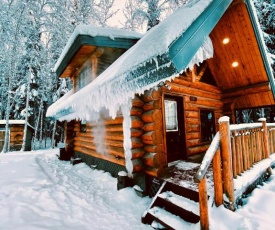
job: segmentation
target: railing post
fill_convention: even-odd
[[[264,154],[265,158],[268,158],[270,154],[269,152],[268,135],[267,127],[266,122],[266,118],[260,118],[258,121],[262,122],[262,126],[264,135],[263,137],[264,143]]]
[[[221,153],[222,159],[222,163],[223,173],[222,173],[224,189],[223,189],[225,194],[228,199],[229,205],[229,209],[234,210],[235,210],[234,186],[233,181],[232,162],[231,149],[230,132],[229,117],[225,116],[219,119],[220,144]]]
[[[200,222],[201,230],[208,230],[209,228],[209,224],[208,207],[208,200],[206,184],[206,179],[205,176],[199,184],[198,185],[199,191],[199,195],[200,213]]]
[[[221,205],[222,205],[223,201],[223,196],[222,179],[221,161],[221,157],[220,150],[217,150],[216,154],[214,156],[212,161],[213,163],[213,171],[214,189],[214,197],[215,203],[217,207]]]

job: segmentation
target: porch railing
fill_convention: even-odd
[[[229,209],[235,210],[235,202],[233,178],[237,178],[237,176],[246,171],[256,163],[264,159],[269,158],[270,152],[275,152],[275,125],[274,123],[267,124],[265,118],[259,119],[259,123],[233,125],[229,125],[229,117],[223,117],[219,119],[219,129],[211,143],[195,176],[194,179],[198,184],[199,189],[201,229],[209,229],[208,205],[208,200],[206,180],[205,176],[211,163],[213,168],[214,196],[216,207],[226,203]],[[270,167],[266,169],[269,171]]]

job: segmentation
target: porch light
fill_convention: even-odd
[[[222,44],[228,44],[230,40],[229,38],[224,38],[222,42],[224,43]]]
[[[239,63],[236,61],[232,63],[232,67],[235,67],[233,68],[238,67]]]

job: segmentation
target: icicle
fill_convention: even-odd
[[[132,177],[133,169],[133,165],[131,160],[132,158],[131,145],[132,147],[131,138],[131,118],[130,114],[131,106],[132,106],[131,99],[129,99],[127,104],[123,104],[121,107],[121,109],[123,116],[123,130],[124,144],[123,142],[125,158],[126,167],[128,174],[129,177]]]

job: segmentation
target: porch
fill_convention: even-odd
[[[184,226],[185,222],[192,224],[200,221],[201,229],[209,229],[209,221],[208,210],[209,198],[217,206],[223,205],[227,208],[233,211],[240,205],[242,205],[242,198],[246,196],[257,186],[265,181],[271,174],[271,168],[275,163],[275,154],[270,154],[275,152],[275,124],[267,124],[265,119],[260,119],[258,123],[234,125],[229,125],[229,117],[222,117],[219,121],[219,130],[216,134],[209,148],[203,158],[201,163],[179,161],[169,168],[165,177],[163,185],[144,214],[142,219],[144,223],[155,221],[162,224],[168,229],[178,229],[177,226]],[[169,217],[171,225],[166,223],[163,210],[170,210]],[[170,218],[174,218],[172,222]]]

